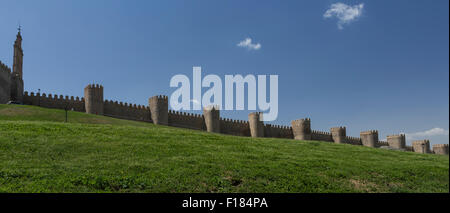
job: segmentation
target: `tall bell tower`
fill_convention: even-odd
[[[23,101],[24,86],[23,79],[23,56],[22,43],[21,28],[19,25],[18,31],[14,45],[13,69],[13,71],[11,75],[11,98],[10,96],[11,101],[22,103]]]

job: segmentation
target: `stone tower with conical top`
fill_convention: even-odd
[[[22,103],[23,101],[24,86],[23,77],[23,59],[22,40],[21,31],[19,26],[19,31],[18,31],[14,45],[13,69],[13,71],[11,75],[11,87],[10,94],[11,92],[10,100],[16,102]]]

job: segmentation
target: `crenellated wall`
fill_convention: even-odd
[[[357,137],[346,136],[345,143],[353,145],[362,145],[362,143],[361,138]]]
[[[110,117],[140,121],[151,122],[151,115],[149,107],[148,107],[141,105],[132,104],[115,101],[107,100],[106,99],[103,103],[103,114]]]
[[[264,127],[264,137],[281,138],[285,138],[292,139],[294,138],[292,128],[288,126],[274,125],[269,124],[265,124]]]
[[[251,136],[250,131],[250,129],[248,121],[238,120],[226,119],[220,118],[220,133],[233,135],[240,136]]]
[[[311,135],[311,140],[317,140],[329,142],[333,142],[332,134],[329,132],[320,131],[312,130]]]
[[[387,146],[389,146],[389,143],[386,141],[379,141],[376,143],[376,147]]]
[[[69,99],[69,96],[47,94],[43,93],[41,96],[39,93],[35,94],[34,92],[29,93],[26,91],[23,96],[23,103],[27,105],[42,106],[40,107],[59,109],[65,109],[67,106],[67,109],[81,112],[85,112],[85,107],[84,98],[82,98],[76,97],[75,99],[72,95]]]
[[[206,132],[206,127],[203,115],[190,113],[169,110],[168,115],[168,120],[169,126],[179,127],[184,128],[199,130],[205,130]]]
[[[96,84],[85,86],[83,98],[68,96],[24,92],[23,73],[23,63],[22,38],[19,30],[14,46],[13,70],[0,61],[0,104],[8,103],[9,101],[48,108],[73,110],[75,111],[101,115],[123,119],[147,122],[152,122],[159,125],[166,125],[197,130],[241,136],[284,138],[300,140],[313,140],[376,147],[387,146],[401,150],[448,155],[449,151],[448,144],[433,144],[433,150],[430,149],[430,144],[428,140],[414,141],[412,146],[406,146],[405,135],[392,135],[387,137],[387,141],[378,141],[378,131],[374,130],[361,132],[359,137],[350,137],[346,135],[346,127],[332,127],[329,132],[311,130],[311,120],[307,118],[292,121],[290,126],[284,126],[268,124],[264,124],[261,118],[262,114],[255,112],[249,114],[248,121],[220,118],[220,107],[205,108],[202,115],[168,110],[168,97],[163,95],[150,97],[148,101],[149,105],[145,106],[103,99],[103,86]]]
[[[378,141],[378,131],[374,130],[361,132],[361,136],[365,138],[346,136],[345,132],[345,127],[332,127],[329,132],[323,131],[311,130],[311,120],[308,118],[293,121],[296,126],[299,135],[310,134],[310,140],[324,141],[329,142],[336,142],[336,138],[340,136],[340,143],[355,145],[363,145],[373,147],[378,147],[387,146],[394,147],[392,144],[392,138],[397,135],[387,136],[391,142],[382,141]],[[46,94],[39,94],[24,92],[24,104],[57,109],[66,109],[82,112],[86,112],[85,103],[85,99],[77,97],[69,96]],[[152,122],[151,108],[148,106],[139,105],[108,100],[104,100],[102,104],[103,106],[103,115],[123,119],[147,122]],[[205,115],[169,110],[166,116],[163,111],[159,110],[159,117],[167,117],[169,126],[205,131],[207,130],[205,119]],[[250,137],[251,133],[249,121],[221,118],[218,116],[220,133],[225,134]],[[268,124],[263,124],[263,137],[294,139],[294,132],[293,127]],[[430,150],[428,140],[418,142],[414,142],[412,146],[407,146],[402,150],[423,153],[448,154],[448,145],[437,145],[433,146],[433,151]],[[154,96],[159,100],[163,100],[165,107],[166,96]],[[424,150],[419,150],[422,148],[422,144],[426,144]],[[302,122],[303,126],[297,123]],[[251,115],[248,120],[252,120]],[[249,114],[254,116],[254,113]]]
[[[10,100],[10,96],[11,78],[11,69],[0,61],[0,104],[4,104],[8,102]]]

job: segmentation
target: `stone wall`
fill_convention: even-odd
[[[11,78],[11,69],[4,64],[0,61],[0,104],[4,104],[8,102],[10,100],[10,96]]]
[[[283,138],[292,139],[294,138],[292,128],[288,126],[266,124],[265,126],[264,124],[264,137]]]
[[[344,143],[354,145],[364,145],[372,147],[376,147],[387,146],[395,148],[395,146],[385,141],[378,141],[378,131],[374,130],[361,132],[361,136],[366,138],[346,136],[344,133],[334,135],[330,132],[311,130],[311,119],[298,119],[293,122],[296,126],[298,135],[310,135],[310,140],[324,141],[329,142],[335,142],[337,135],[342,138],[340,143]],[[46,94],[39,94],[24,92],[24,104],[57,109],[66,109],[82,112],[86,112],[85,104],[85,99],[77,97],[69,96]],[[167,96],[156,96],[153,105],[157,106],[161,102],[163,106],[158,108],[159,118],[167,117],[167,125],[177,127],[203,131],[207,130],[205,119],[204,115],[168,110],[165,116],[165,110],[160,109],[165,108]],[[153,122],[151,111],[151,107],[108,100],[103,100],[103,115],[123,119],[147,122]],[[251,136],[250,125],[249,121],[221,118],[219,114],[219,133],[232,135],[249,137]],[[263,124],[263,137],[294,139],[294,132],[293,127],[268,124]],[[431,153],[448,155],[448,145],[437,145],[433,146],[433,151],[430,149],[428,140],[414,142],[412,146],[405,146],[404,151],[413,151],[421,153]],[[337,127],[330,130],[333,131],[337,128],[344,131],[346,127]],[[302,124],[298,126],[299,120]]]
[[[50,94],[46,95],[44,92],[41,96],[39,93],[35,94],[34,92],[29,93],[25,92],[23,96],[23,103],[27,105],[41,106],[41,107],[57,109],[65,109],[66,107],[70,110],[72,110],[81,112],[85,112],[85,107],[84,98],[75,97],[71,96],[69,99],[69,96],[58,95],[54,95]]]
[[[103,104],[103,114],[106,116],[124,119],[139,121],[152,122],[151,117],[150,111],[149,107],[148,107],[141,105],[132,104],[115,101],[107,100],[105,100]]]
[[[225,134],[227,134],[239,136],[251,136],[250,134],[250,130],[248,121],[238,120],[226,119],[220,118],[220,133]]]
[[[206,127],[203,115],[176,111],[170,110],[169,109],[168,116],[168,120],[169,126],[171,126],[190,129],[201,130],[205,130],[206,132]]]
[[[362,143],[361,138],[357,137],[346,136],[345,143],[353,145],[362,145]]]
[[[312,130],[311,135],[311,140],[317,140],[329,142],[333,142],[332,134],[329,132],[320,131]]]

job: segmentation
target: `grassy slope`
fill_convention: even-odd
[[[360,146],[344,145],[313,141],[300,141],[264,138],[256,139],[215,134],[110,118],[69,111],[69,123],[63,123],[65,111],[26,106],[12,106],[0,105],[0,192],[449,192],[449,156],[429,155],[369,148]]]

